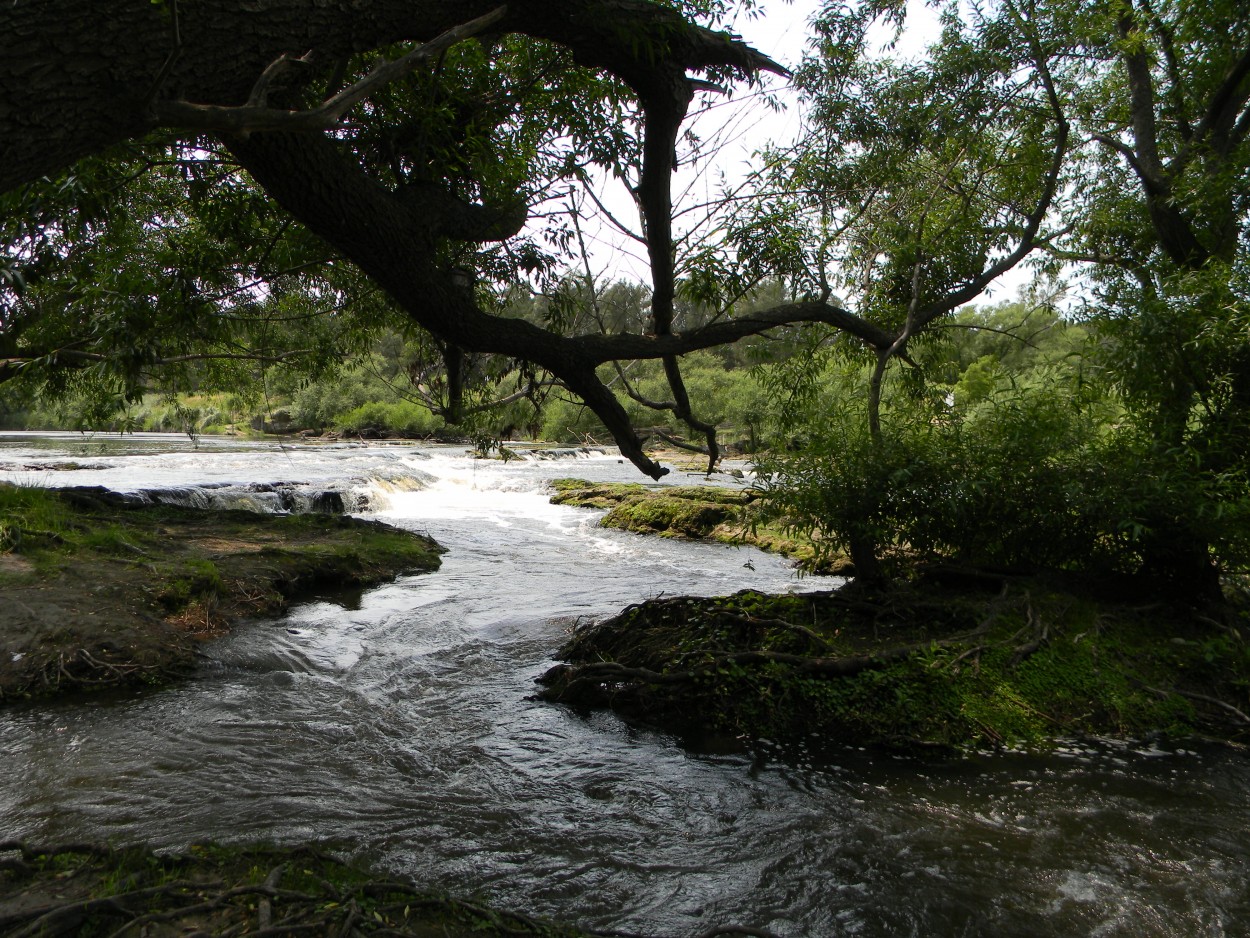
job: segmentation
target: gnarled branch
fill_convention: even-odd
[[[299,111],[266,107],[268,89],[275,76],[295,61],[284,55],[269,65],[257,81],[245,105],[236,108],[179,101],[159,100],[153,103],[153,112],[158,123],[170,127],[242,135],[265,131],[310,131],[330,129],[337,125],[351,108],[386,84],[407,74],[460,41],[478,34],[501,21],[508,12],[506,6],[446,31],[434,39],[418,46],[400,58],[380,63],[367,76],[324,101],[315,108]]]

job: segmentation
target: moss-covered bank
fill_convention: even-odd
[[[589,933],[420,889],[412,884],[382,878],[309,849],[288,850],[199,846],[179,855],[157,855],[141,849],[117,850],[81,845],[57,849],[44,849],[16,843],[0,843],[0,934],[13,936],[124,935],[156,937],[183,935],[387,935],[420,938],[487,938],[494,936],[575,937]]]
[[[441,549],[429,539],[374,522],[323,514],[279,516],[131,504],[104,490],[48,490],[0,485],[0,703],[80,689],[161,683],[191,668],[198,642],[222,634],[241,618],[278,614],[293,601],[325,591],[357,588],[385,581],[400,573],[437,569]]]
[[[576,479],[559,479],[551,482],[553,503],[608,510],[600,522],[601,526],[639,533],[695,540],[709,540],[738,545],[748,545],[796,559],[801,567],[813,572],[839,574],[846,572],[848,564],[845,558],[824,556],[815,550],[811,541],[787,529],[775,520],[766,520],[759,491],[711,486],[653,486],[629,483],[593,483]]]
[[[749,591],[714,599],[673,598],[648,601],[576,633],[558,656],[566,661],[543,677],[545,698],[581,706],[608,706],[652,724],[677,730],[862,745],[976,747],[1086,735],[1198,734],[1227,740],[1250,741],[1250,631],[1234,613],[1222,624],[1184,609],[1113,604],[1050,590],[1038,581],[1013,581],[989,591],[954,589],[930,581],[873,594],[857,587],[809,595],[769,596]]]

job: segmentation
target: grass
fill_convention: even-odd
[[[968,748],[1004,745],[1044,745],[1055,738],[1087,736],[1201,735],[1244,742],[1250,739],[1250,649],[1243,630],[1224,624],[1198,621],[1185,609],[1141,609],[1050,591],[1038,583],[1014,583],[998,595],[946,589],[905,587],[875,595],[854,591],[775,597],[747,591],[728,598],[651,600],[579,632],[559,655],[572,664],[557,667],[545,678],[547,698],[588,706],[610,706],[648,722],[679,730],[775,739],[816,737],[831,745]]]
[[[240,511],[205,511],[169,506],[135,506],[110,493],[46,490],[0,485],[0,518],[4,518],[0,557],[0,583],[7,600],[0,608],[0,702],[74,689],[160,682],[191,666],[195,641],[222,634],[241,618],[279,614],[300,597],[329,590],[349,590],[385,581],[400,573],[436,569],[441,549],[427,538],[374,522],[329,515],[272,516]]]

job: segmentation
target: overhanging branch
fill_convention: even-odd
[[[400,58],[379,64],[364,78],[329,98],[314,108],[298,111],[266,107],[269,86],[276,75],[294,62],[303,60],[282,56],[265,69],[249,96],[248,103],[239,107],[227,107],[178,101],[157,101],[152,106],[158,123],[166,126],[239,135],[268,131],[313,131],[330,129],[337,125],[351,108],[383,86],[407,74],[460,41],[478,34],[502,20],[508,11],[505,5],[489,13],[448,30],[432,40],[418,46]]]

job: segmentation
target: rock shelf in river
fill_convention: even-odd
[[[159,684],[192,668],[199,641],[222,635],[242,618],[280,614],[293,601],[323,591],[356,589],[392,579],[399,574],[437,569],[441,550],[432,540],[376,522],[328,514],[276,515],[147,504],[100,489],[47,490],[0,485],[0,703],[86,689]]]

